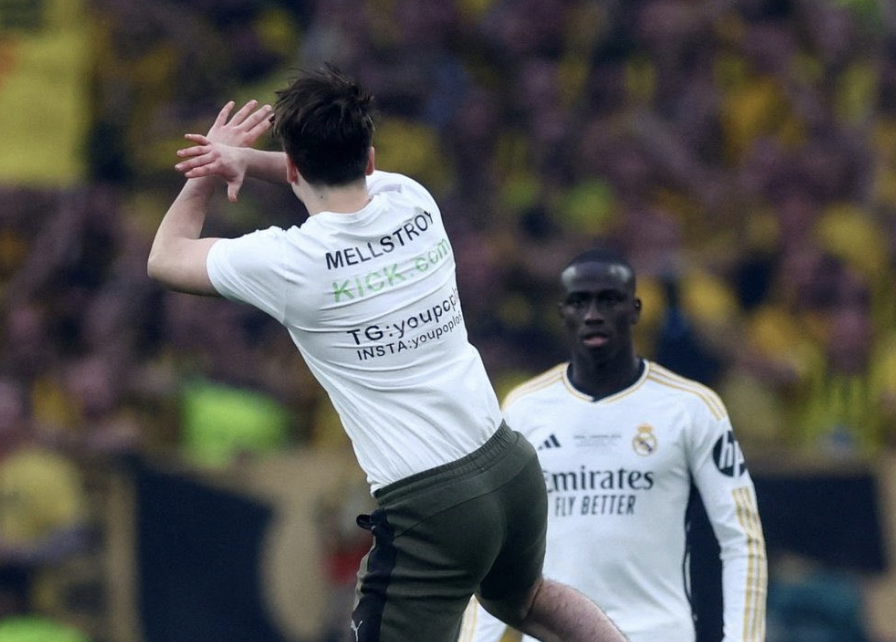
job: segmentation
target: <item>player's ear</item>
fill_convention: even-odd
[[[632,316],[631,322],[633,326],[635,324],[639,321],[642,308],[642,303],[640,299],[636,297],[633,302],[633,307],[635,312]]]
[[[368,161],[367,166],[365,170],[365,175],[370,176],[375,170],[375,149],[372,145],[368,151]]]
[[[297,184],[300,177],[298,169],[291,159],[286,154],[286,168],[287,180],[289,184]]]

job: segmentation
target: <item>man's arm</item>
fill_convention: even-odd
[[[206,259],[209,249],[218,238],[199,238],[207,215],[208,206],[215,187],[215,179],[211,177],[188,180],[162,220],[155,236],[148,259],[147,270],[149,277],[174,290],[196,294],[217,295],[209,278],[206,267]]]
[[[764,538],[753,482],[743,462],[739,445],[733,439],[734,434],[728,419],[714,420],[705,417],[695,420],[694,441],[690,446],[694,456],[690,464],[693,477],[721,550],[724,634],[724,642],[760,642],[765,639],[767,576],[767,562]],[[729,453],[730,457],[715,457],[717,443],[722,451]]]
[[[175,166],[180,171],[184,171],[182,165],[189,165],[187,173],[195,171],[197,177],[190,177],[162,220],[155,236],[147,264],[148,275],[171,289],[190,293],[212,295],[217,294],[209,278],[206,267],[206,256],[217,238],[200,238],[215,185],[215,175],[220,176],[228,183],[228,195],[234,201],[253,158],[259,158],[259,171],[271,173],[276,154],[255,151],[248,148],[270,127],[269,116],[271,109],[268,104],[257,109],[257,101],[251,101],[230,117],[235,103],[231,101],[222,108],[207,135],[187,134],[186,139],[202,142],[200,146],[178,151],[179,156],[192,158]],[[218,150],[227,150],[227,157],[222,157]],[[281,173],[285,178],[285,163]]]
[[[236,201],[244,180],[247,176],[273,183],[284,183],[288,181],[285,154],[281,152],[265,151],[242,147],[236,147],[211,140],[209,137],[195,134],[188,134],[184,137],[196,143],[194,146],[182,149],[177,152],[180,157],[187,159],[177,164],[175,168],[183,173],[186,178],[203,178],[211,176],[219,176],[228,184],[228,198],[232,203]]]

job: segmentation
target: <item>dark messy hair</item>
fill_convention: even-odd
[[[278,92],[274,110],[272,133],[306,181],[313,184],[339,186],[364,178],[374,131],[374,98],[332,64],[325,64],[321,69],[305,73],[294,79],[288,87]]]

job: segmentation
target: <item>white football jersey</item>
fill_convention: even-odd
[[[687,582],[685,512],[693,479],[722,548],[725,642],[762,642],[765,634],[766,565],[765,548],[753,484],[721,399],[710,389],[646,360],[643,373],[631,387],[598,401],[574,389],[567,377],[567,364],[562,364],[512,390],[504,402],[505,417],[511,428],[521,432],[536,446],[549,493],[549,518],[545,576],[571,585],[596,601],[632,642],[693,642],[695,634]],[[498,642],[505,627],[473,602],[465,620],[461,642]]]

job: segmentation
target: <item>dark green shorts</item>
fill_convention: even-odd
[[[370,515],[359,515],[358,524],[372,532],[374,544],[360,565],[352,625],[357,642],[456,642],[462,616],[471,595],[477,591],[489,599],[515,598],[525,593],[541,575],[545,546],[547,500],[544,480],[535,450],[524,437],[503,425],[482,448],[457,461],[391,484],[375,494],[379,507]]]

